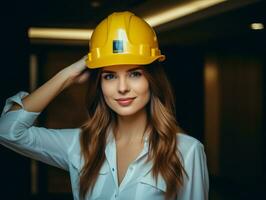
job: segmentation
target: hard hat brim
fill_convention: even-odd
[[[91,69],[101,68],[103,67],[117,65],[124,65],[129,64],[142,65],[146,65],[151,63],[157,60],[161,62],[165,60],[165,55],[160,55],[152,57],[139,56],[127,54],[116,54],[118,55],[105,56],[104,58],[98,59],[100,60],[95,59],[92,61],[87,60],[86,62],[86,66]]]

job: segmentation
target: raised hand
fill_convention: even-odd
[[[65,88],[73,84],[79,83],[77,84],[83,83],[88,80],[89,75],[89,71],[85,63],[87,56],[84,56],[79,60],[67,67],[62,70],[61,73],[64,73],[67,77],[67,81],[64,86]]]

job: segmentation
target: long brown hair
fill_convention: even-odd
[[[157,61],[144,67],[144,76],[148,79],[151,95],[150,100],[147,106],[148,125],[151,129],[149,140],[149,145],[148,160],[152,160],[153,162],[152,174],[156,181],[159,174],[161,174],[166,183],[167,189],[165,194],[165,198],[168,199],[177,195],[178,189],[183,185],[183,177],[185,173],[177,147],[177,133],[181,131],[181,129],[176,122],[175,113],[174,98],[172,90],[163,68]],[[84,160],[84,165],[81,171],[80,182],[80,197],[83,199],[88,191],[92,191],[97,179],[99,171],[105,159],[105,150],[107,135],[107,130],[114,121],[115,121],[116,115],[106,104],[103,97],[100,81],[101,69],[95,69],[90,71],[90,74],[87,97],[88,120],[81,126],[82,130],[80,138],[81,150]]]

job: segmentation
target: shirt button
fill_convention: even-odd
[[[112,169],[113,173],[115,170],[113,167]]]
[[[117,194],[115,194],[115,198],[117,198]]]

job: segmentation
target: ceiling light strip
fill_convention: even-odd
[[[198,0],[187,3],[183,5],[178,5],[172,8],[162,12],[156,14],[149,17],[143,18],[153,27],[154,27],[168,22],[185,16],[190,14],[201,10],[214,5],[227,1],[228,0]],[[31,27],[28,32],[28,37],[32,39],[36,38],[41,39],[55,39],[76,40],[89,40],[92,34],[93,30],[89,29],[79,29],[57,28],[43,28]]]
[[[77,40],[87,40],[91,37],[93,30],[87,29],[76,29],[58,28],[39,28],[33,27],[29,29],[28,33],[28,37],[30,38],[49,39],[66,39]]]
[[[148,23],[153,27],[166,23],[171,21],[185,16],[204,9],[218,4],[227,1],[225,0],[198,0],[192,2],[181,5],[176,5],[176,6],[172,8],[154,15],[144,18],[147,23]]]

